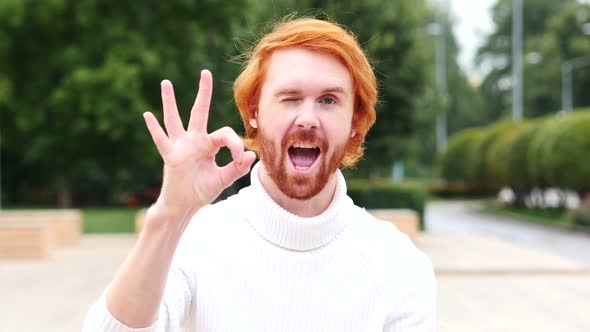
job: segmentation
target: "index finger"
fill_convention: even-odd
[[[199,85],[199,87],[196,99],[192,109],[188,127],[188,130],[201,131],[206,132],[211,98],[212,94],[212,75],[210,71],[206,70],[202,70]]]

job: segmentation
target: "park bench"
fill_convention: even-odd
[[[80,212],[76,210],[9,210],[11,211],[0,211],[0,257],[5,258],[22,258],[27,257],[36,258],[49,256],[55,247],[61,247],[74,244],[80,240],[81,232],[82,217]]]
[[[391,222],[403,233],[409,236],[412,241],[415,241],[419,231],[419,216],[417,212],[407,209],[379,209],[375,210],[369,210],[367,211],[378,219]],[[147,209],[142,209],[137,212],[135,222],[135,228],[137,233],[141,232],[143,225]]]
[[[407,209],[376,209],[372,210],[366,210],[376,218],[382,220],[386,221],[391,222],[397,227],[399,231],[409,236],[409,238],[415,243],[419,230],[419,216],[417,212],[413,210]]]
[[[44,220],[35,219],[24,222],[19,218],[2,217],[0,220],[0,259],[5,258],[44,258],[49,256],[55,247],[55,240],[49,223]]]

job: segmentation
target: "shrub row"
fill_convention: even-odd
[[[420,219],[420,229],[424,231],[424,210],[427,199],[427,192],[425,187],[421,185],[403,184],[396,184],[384,181],[372,181],[357,179],[347,182],[347,193],[357,205],[369,209],[411,209],[418,212]]]
[[[516,192],[527,192],[534,188],[542,188],[555,187],[575,191],[581,194],[590,192],[590,109],[561,116],[553,116],[516,123],[506,121],[498,122],[486,127],[464,130],[452,136],[449,141],[446,150],[439,158],[437,173],[447,186],[460,186],[470,192],[494,192],[505,186],[509,186]]]

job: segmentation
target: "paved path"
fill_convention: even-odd
[[[521,223],[510,219],[490,217],[471,211],[469,203],[431,203],[426,212],[429,231],[418,238],[417,245],[430,256],[435,266],[438,284],[439,332],[486,331],[590,332],[590,236],[558,231],[554,229]],[[78,246],[58,250],[49,260],[0,261],[0,332],[25,331],[71,332],[79,331],[85,312],[106,286],[127,254],[135,239],[132,235],[112,236],[85,236]]]
[[[478,212],[479,202],[433,202],[428,205],[426,216],[428,223],[428,230],[436,234],[480,234],[501,239],[520,245],[537,249],[544,252],[571,259],[590,267],[590,235],[582,233],[560,229],[554,227],[520,221],[507,217],[502,217]]]
[[[435,266],[438,284],[438,308],[439,312],[438,331],[485,331],[586,332],[590,330],[590,236],[527,223],[507,218],[502,218],[478,213],[473,204],[460,202],[440,203],[430,203],[426,212],[428,232],[422,235],[417,242],[418,246],[429,254]]]
[[[78,245],[57,250],[51,258],[43,260],[0,260],[0,332],[79,332],[85,313],[100,294],[126,256],[135,240],[135,235],[109,235],[107,236],[84,236]]]

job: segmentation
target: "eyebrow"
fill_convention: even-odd
[[[297,89],[281,89],[274,93],[274,97],[290,96],[302,94],[302,91]],[[331,93],[339,93],[344,94],[347,92],[341,87],[330,87],[332,88],[327,88],[321,91],[322,94]]]

